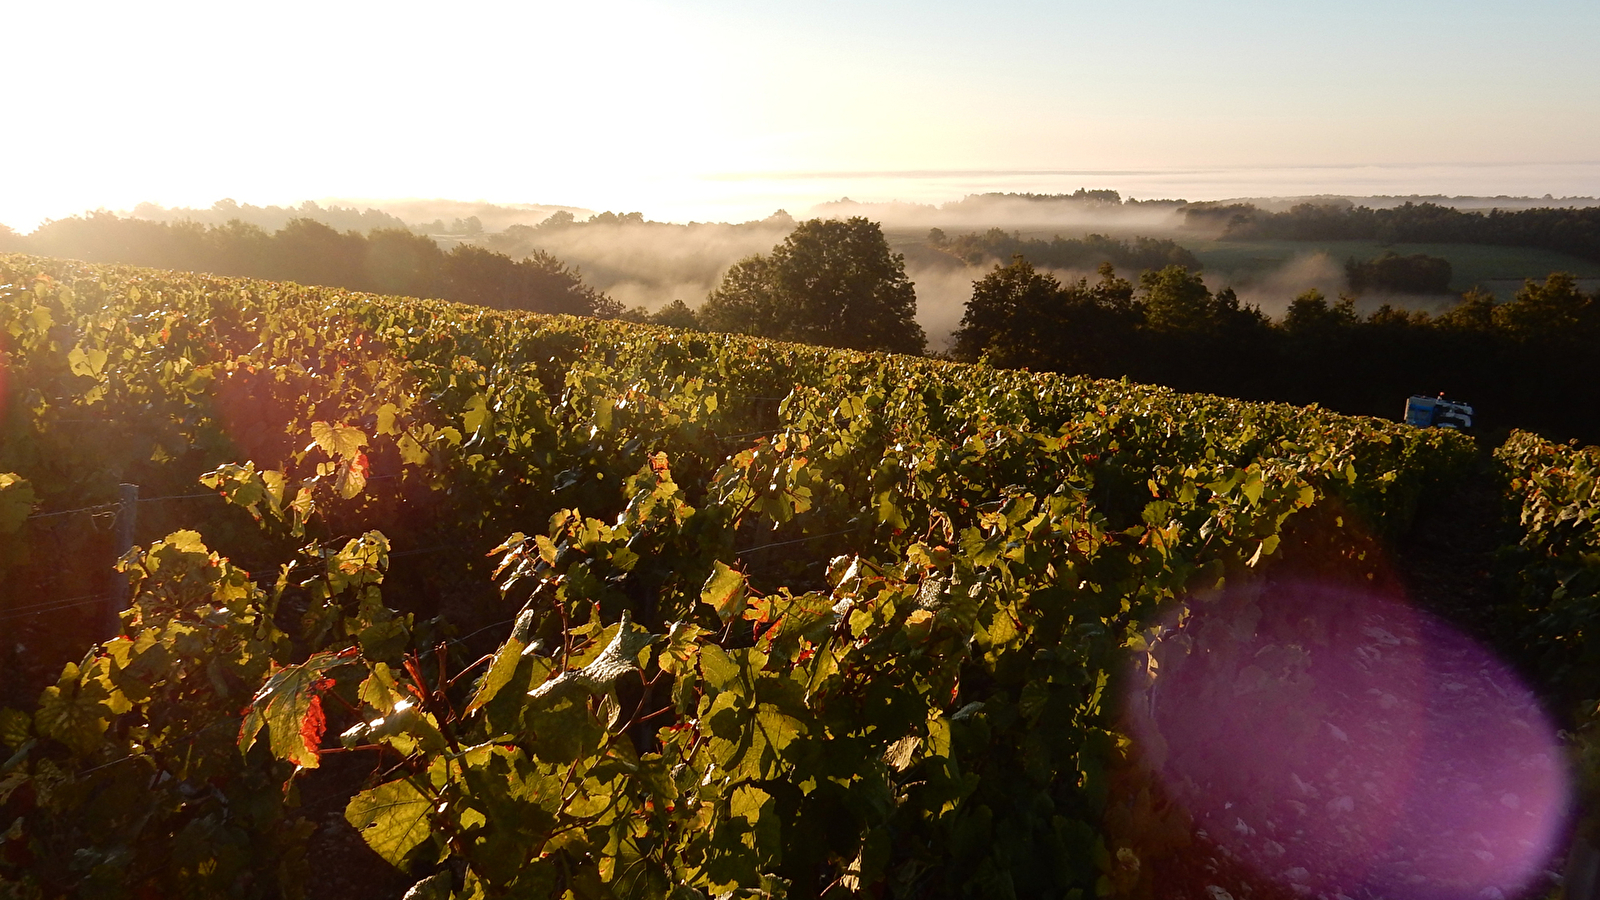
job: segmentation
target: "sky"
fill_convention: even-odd
[[[277,2],[9,3],[0,74],[7,86],[8,136],[0,145],[0,223],[28,231],[42,219],[150,203],[206,206],[223,197],[264,205],[319,199],[447,198],[641,211],[654,220],[742,220],[835,198],[944,202],[974,191],[1114,188],[1135,196],[1201,198],[1322,193],[1600,195],[1600,73],[1589,46],[1600,31],[1600,4],[1589,0],[1318,2],[1248,0],[1089,2],[873,0],[614,2]]]

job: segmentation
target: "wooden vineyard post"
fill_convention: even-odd
[[[119,484],[119,490],[114,547],[117,559],[121,558],[134,544],[139,488],[137,484]],[[115,573],[114,590],[109,594],[106,618],[107,639],[114,637],[120,632],[119,613],[128,608],[130,599],[127,578],[121,573]]]

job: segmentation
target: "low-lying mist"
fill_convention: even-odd
[[[881,223],[885,231],[942,229],[947,232],[980,231],[995,228],[1018,232],[1027,237],[1062,235],[1075,238],[1091,232],[1113,236],[1174,237],[1187,232],[1182,208],[1188,204],[1183,200],[1124,201],[1115,191],[1081,191],[1071,195],[995,194],[974,195],[940,206],[900,203],[861,203],[846,198],[814,207],[809,215],[824,217],[862,216]]]
[[[581,271],[584,281],[629,306],[655,310],[679,299],[692,307],[699,305],[733,263],[752,254],[768,252],[794,228],[794,220],[781,211],[764,220],[740,224],[712,223],[673,224],[647,221],[637,213],[621,215],[605,213],[582,222],[557,215],[535,227],[519,225],[482,239],[482,245],[514,257],[542,249]]]

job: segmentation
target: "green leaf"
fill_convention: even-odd
[[[417,466],[424,465],[430,462],[431,456],[427,450],[408,433],[400,436],[398,446],[403,464]]]
[[[1264,488],[1264,484],[1260,471],[1251,471],[1244,482],[1242,492],[1252,506],[1259,504]]]
[[[476,394],[467,403],[463,418],[463,424],[467,433],[476,435],[492,424],[493,418],[488,406],[488,399],[482,394]]]
[[[698,638],[705,631],[698,626],[684,622],[674,622],[669,629],[667,645],[661,652],[658,658],[658,665],[664,670],[680,678],[692,676],[699,651]]]
[[[13,749],[20,746],[30,735],[30,717],[24,712],[7,707],[0,707],[0,744]]]
[[[360,494],[365,488],[370,472],[370,465],[365,454],[358,453],[354,458],[345,460],[340,463],[337,472],[334,487],[337,494],[343,499],[352,499]]]
[[[730,815],[746,819],[752,826],[758,822],[765,808],[772,802],[770,795],[756,787],[748,785],[743,785],[735,789],[730,800]]]
[[[699,656],[701,671],[707,683],[714,689],[720,691],[725,690],[739,679],[740,671],[738,663],[719,647],[714,644],[701,645]]]
[[[398,431],[395,426],[395,422],[399,409],[394,403],[384,403],[379,408],[376,414],[376,430],[377,434],[389,436],[396,435]]]
[[[13,473],[0,473],[0,535],[15,533],[31,513],[36,498],[31,485],[28,481]]]
[[[711,606],[722,621],[727,622],[742,614],[746,605],[747,585],[744,575],[720,561],[715,562],[713,571],[702,589],[701,600]]]
[[[358,633],[357,638],[364,657],[370,660],[391,659],[397,657],[405,651],[410,635],[403,618],[393,618],[383,621],[376,622],[364,628]]]
[[[339,552],[328,559],[327,568],[330,587],[337,594],[350,588],[380,583],[389,564],[389,543],[384,533],[375,530],[366,532],[359,538],[349,540]]]
[[[293,763],[299,768],[316,768],[319,764],[319,746],[325,724],[321,708],[320,696],[326,672],[348,661],[329,652],[312,657],[303,664],[285,667],[275,672],[253,698],[240,730],[239,741],[241,752],[249,752],[263,726],[268,729],[270,746],[274,756]]]
[[[358,696],[360,700],[377,710],[381,715],[386,716],[394,709],[396,703],[407,697],[398,685],[388,665],[380,662],[372,665],[370,673],[358,689]]]
[[[314,443],[331,457],[341,460],[353,460],[367,444],[366,434],[355,428],[347,425],[316,421],[310,426]]]
[[[401,779],[356,794],[346,807],[345,817],[377,854],[392,865],[400,866],[409,852],[428,838],[431,832],[430,814],[433,804],[431,798],[408,780]]]
[[[89,753],[100,743],[112,717],[112,711],[106,703],[104,688],[96,681],[78,683],[79,671],[77,665],[68,663],[57,685],[47,687],[41,695],[39,706],[34,715],[34,724],[39,734],[57,740],[80,753]]]
[[[470,714],[489,702],[509,681],[515,673],[522,653],[527,644],[517,636],[529,633],[534,617],[533,610],[523,610],[519,615],[510,636],[497,651],[488,669],[478,683],[473,696],[463,714]]]
[[[86,351],[79,345],[69,352],[68,357],[69,367],[73,374],[82,376],[95,377],[100,375],[107,360],[108,356],[105,350],[97,348],[92,348]]]

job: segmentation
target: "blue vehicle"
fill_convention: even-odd
[[[1458,401],[1446,400],[1442,393],[1438,397],[1432,398],[1419,395],[1414,395],[1407,400],[1404,417],[1405,423],[1417,427],[1438,427],[1465,430],[1472,428],[1474,411],[1472,406]]]

